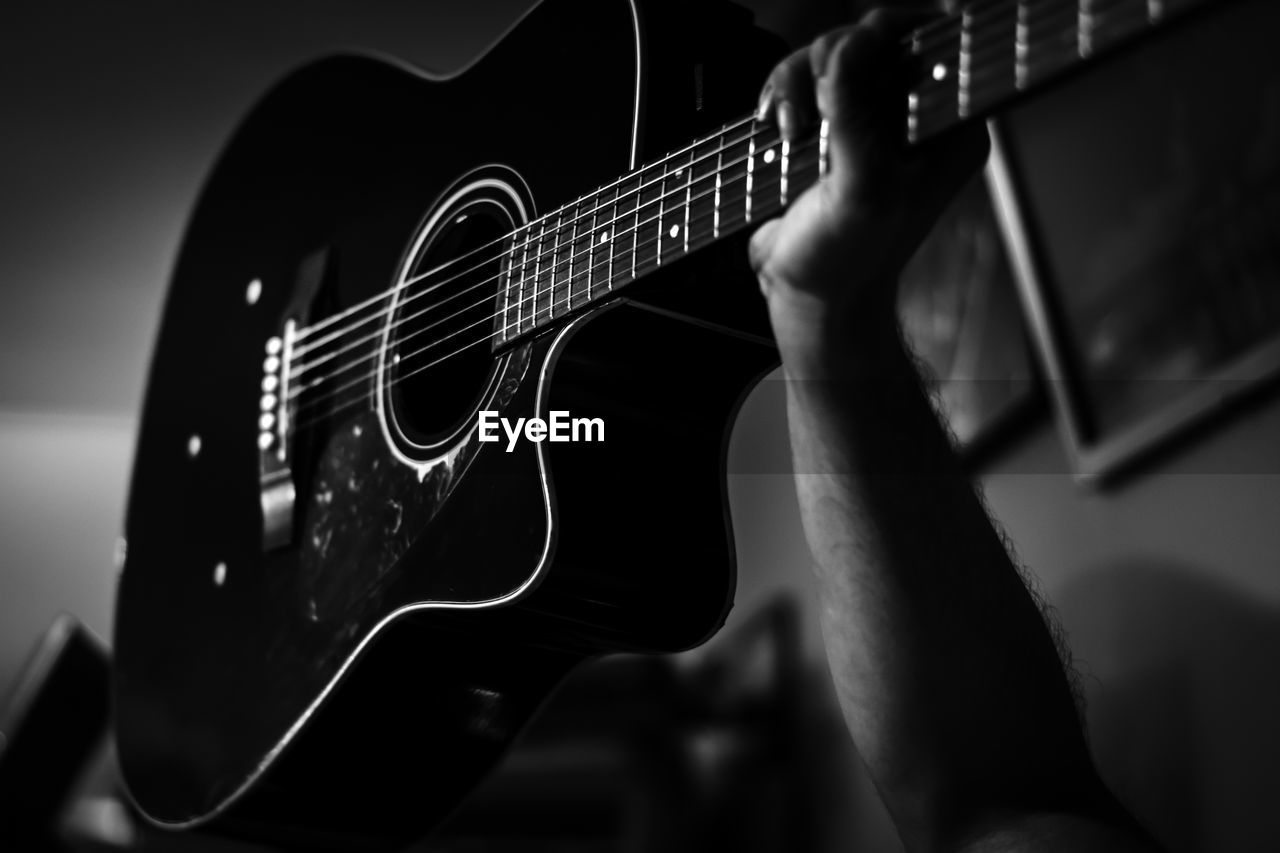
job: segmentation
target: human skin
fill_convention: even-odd
[[[985,851],[1152,850],[1154,843],[1110,794],[1094,769],[1056,640],[941,427],[899,331],[895,312],[896,276],[944,207],[986,158],[988,137],[982,125],[961,129],[922,150],[909,151],[901,141],[903,122],[897,43],[920,16],[880,13],[818,39],[780,63],[762,93],[760,113],[790,139],[824,119],[829,131],[829,171],[780,217],[761,226],[749,246],[781,355],[788,388],[788,421],[802,520],[813,556],[829,663],[845,722],[908,849]]]

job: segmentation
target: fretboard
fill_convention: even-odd
[[[825,124],[790,143],[781,140],[774,126],[746,117],[518,228],[504,246],[495,348],[553,326],[569,315],[612,297],[619,289],[690,253],[776,214],[826,173],[827,159]],[[903,61],[911,74],[907,89],[906,140],[913,144],[935,137],[962,123],[984,118],[1018,97],[1064,75],[1077,66],[1127,42],[1207,0],[975,0],[958,13],[923,26],[903,42]]]

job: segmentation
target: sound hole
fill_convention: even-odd
[[[494,361],[491,352],[499,285],[501,237],[511,229],[506,213],[497,203],[481,202],[451,215],[415,260],[406,277],[393,322],[388,352],[390,360],[385,381],[390,382],[389,395],[399,427],[412,442],[427,445],[445,440],[475,412],[492,377]]]

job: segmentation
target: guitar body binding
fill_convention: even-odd
[[[265,97],[232,138],[201,195],[174,272],[148,384],[126,520],[127,559],[120,578],[115,631],[116,743],[127,791],[148,820],[171,829],[202,827],[317,849],[400,845],[441,821],[492,766],[565,674],[586,658],[613,651],[668,653],[702,643],[723,623],[733,599],[734,562],[725,496],[727,431],[747,390],[777,362],[741,242],[701,260],[692,256],[621,299],[579,315],[551,333],[414,372],[419,340],[434,338],[414,307],[448,297],[468,305],[467,290],[502,272],[485,267],[438,293],[413,290],[423,274],[529,219],[619,175],[647,153],[656,155],[746,107],[781,46],[735,16],[727,40],[661,24],[691,18],[678,4],[558,0],[537,6],[475,65],[449,79],[433,79],[366,57],[336,57],[300,70]],[[295,492],[288,537],[265,535],[257,423],[264,346],[291,316],[310,324],[364,303],[394,287],[368,351],[377,368],[325,381],[350,385],[364,402],[339,408],[352,394],[297,417],[288,459]],[[546,80],[578,80],[572,100],[592,107],[560,118],[560,137],[595,140],[588,150],[567,150],[546,133],[508,151],[506,127],[534,127],[545,118],[534,99],[511,99],[501,112],[491,107],[516,70],[537,62]],[[594,443],[479,442],[478,411],[529,418],[562,411],[603,420],[606,440]],[[713,317],[699,292],[735,292],[735,310]],[[442,139],[427,118],[445,113],[468,132]],[[752,44],[753,77],[729,66]],[[704,27],[725,27],[719,4],[709,2]],[[662,120],[639,123],[647,103],[663,103]],[[618,81],[634,82],[638,101],[617,97]],[[694,67],[709,88],[687,97]],[[249,281],[260,282],[261,298],[245,301]],[[724,55],[696,55],[717,43]],[[546,51],[568,42],[580,51]]]

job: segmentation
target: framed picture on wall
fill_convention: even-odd
[[[1280,3],[1227,6],[1106,63],[1007,113],[994,124],[991,175],[1000,219],[1010,250],[1024,307],[1063,434],[1079,479],[1098,483],[1280,374],[1280,56],[1267,45],[1280,24]]]
[[[1012,267],[1003,242],[986,181],[980,175],[971,182],[941,218],[902,273],[899,294],[899,314],[905,336],[918,358],[925,362],[935,381],[936,400],[962,452],[971,460],[986,459],[1037,399],[1032,362],[1020,312]]]

